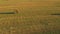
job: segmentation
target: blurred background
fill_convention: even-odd
[[[60,34],[60,0],[0,0],[0,34]]]

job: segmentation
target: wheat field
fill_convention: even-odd
[[[16,12],[14,11],[17,10],[17,13],[13,14],[7,14],[9,13],[5,14],[7,13],[3,14],[4,13],[0,14],[0,34],[60,34],[60,0],[0,0],[0,12]],[[12,10],[13,11],[11,11],[11,10]]]

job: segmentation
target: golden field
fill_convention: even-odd
[[[6,11],[10,12],[10,10],[18,10],[17,11],[19,13],[11,14],[0,14],[0,34],[60,34],[60,4],[59,6],[60,2],[59,0],[0,0],[1,1],[0,4],[0,12],[2,12]],[[14,11],[12,11],[14,12],[16,11]]]

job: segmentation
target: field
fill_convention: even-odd
[[[7,11],[10,12],[10,10],[17,10],[18,13],[15,13],[15,14],[0,14],[0,34],[60,34],[60,5],[59,5],[60,3],[59,3],[60,1],[59,0],[50,0],[48,1],[48,0],[45,1],[44,0],[42,1],[42,0],[40,1],[39,0],[27,0],[25,1],[25,0],[0,0],[0,12],[4,12],[4,11]],[[15,12],[15,11],[12,11]],[[9,11],[8,10],[9,10]]]

